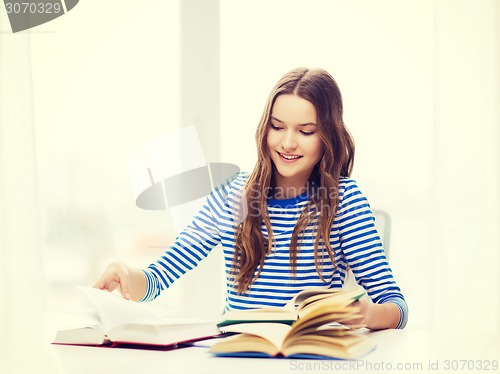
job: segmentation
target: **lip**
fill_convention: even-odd
[[[280,160],[286,163],[294,163],[300,160],[303,156],[294,154],[285,153],[281,153],[277,151],[276,151],[279,156]],[[294,157],[292,158],[287,158],[285,157]]]

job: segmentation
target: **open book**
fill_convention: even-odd
[[[271,313],[267,309],[234,312],[234,314],[220,323],[221,329],[225,332],[240,333],[221,340],[210,348],[210,352],[220,356],[252,356],[273,357],[280,356],[300,358],[315,357],[350,359],[360,358],[375,348],[374,344],[360,329],[361,325],[354,325],[350,323],[360,317],[358,307],[351,305],[354,301],[359,299],[364,293],[363,289],[358,288],[348,291],[314,290],[308,290],[298,294],[283,311],[283,319],[276,307]]]
[[[229,311],[225,313],[217,324],[221,328],[228,325],[252,322],[276,322],[290,324],[294,323],[301,315],[305,315],[312,306],[322,302],[322,300],[328,300],[329,303],[341,302],[349,304],[359,299],[365,294],[365,290],[359,286],[348,290],[338,289],[311,288],[301,291],[288,302],[285,307],[269,307],[257,309],[237,310]],[[320,305],[327,306],[324,302]]]
[[[120,295],[88,287],[76,287],[85,294],[95,308],[88,312],[78,321],[57,331],[53,343],[58,344],[84,345],[122,347],[165,348],[174,348],[178,343],[202,339],[220,334],[215,322],[195,319],[173,319],[161,317],[142,304],[123,299]]]

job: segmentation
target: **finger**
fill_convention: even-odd
[[[102,275],[93,286],[93,288],[95,288],[103,290],[109,290],[109,288],[110,282],[109,282],[107,274],[106,273]]]
[[[115,271],[114,268],[108,267],[94,285],[93,287],[98,289],[105,290],[111,292],[115,290],[118,287],[120,280]]]
[[[129,274],[128,270],[126,266],[122,266],[124,267],[118,273],[119,281],[119,285],[120,291],[122,295],[125,299],[130,300],[129,281]]]
[[[119,282],[118,282],[114,280],[105,285],[107,286],[102,289],[109,291],[107,292],[112,292],[119,287]]]

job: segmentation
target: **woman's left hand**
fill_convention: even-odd
[[[348,325],[363,325],[368,328],[373,330],[377,330],[391,328],[396,328],[400,319],[400,312],[398,307],[396,304],[392,303],[377,304],[372,302],[368,297],[363,297],[351,305],[359,307],[359,311],[360,317],[345,324]]]
[[[370,328],[371,317],[373,309],[373,302],[367,298],[364,297],[354,302],[352,305],[360,308],[358,313],[362,316],[357,319],[349,321],[348,325],[364,325],[369,328]]]

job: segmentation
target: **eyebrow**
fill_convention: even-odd
[[[300,127],[311,125],[317,126],[317,124],[313,122],[309,122],[307,123],[299,124],[296,126],[302,126]],[[271,120],[274,120],[280,123],[285,124],[285,122],[273,116],[270,116]]]

